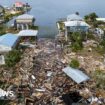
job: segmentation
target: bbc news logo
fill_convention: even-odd
[[[12,91],[8,91],[0,90],[0,97],[6,97],[4,96],[9,97],[14,97],[14,92]]]

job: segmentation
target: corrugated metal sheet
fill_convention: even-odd
[[[16,41],[18,40],[19,36],[14,35],[14,34],[9,33],[1,36],[0,37],[0,45],[8,46],[9,47],[13,47]]]
[[[21,31],[16,35],[21,36],[37,36],[38,32],[38,30],[23,30]]]
[[[73,79],[76,83],[80,84],[79,83],[89,80],[90,78],[85,74],[81,71],[80,70],[69,67],[67,67],[63,69],[63,73],[64,71],[71,79],[72,77],[72,81]]]

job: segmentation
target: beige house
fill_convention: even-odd
[[[19,16],[15,19],[14,24],[14,25],[16,28],[22,30],[27,29],[31,28],[29,27],[34,25],[35,18],[34,17],[34,16],[28,14],[24,14]]]

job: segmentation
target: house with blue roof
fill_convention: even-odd
[[[5,52],[9,52],[10,51],[14,48],[15,48],[19,40],[19,36],[9,33],[8,33],[6,34],[5,34],[1,36],[0,37],[0,53]]]

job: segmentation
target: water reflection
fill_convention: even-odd
[[[36,24],[40,26],[41,26],[40,32],[41,36],[42,34],[44,35],[48,33],[52,34],[52,35],[57,33],[56,29],[55,31],[56,23],[57,19],[63,17],[63,18],[67,16],[69,14],[73,13],[77,11],[79,12],[81,16],[83,16],[91,12],[95,12],[100,16],[104,17],[105,16],[104,12],[105,8],[104,3],[105,5],[105,0],[99,0],[101,1],[95,0],[54,0],[56,1],[52,0],[18,0],[23,2],[27,2],[32,6],[32,10],[31,10],[30,14],[34,15],[36,19]],[[17,0],[0,0],[0,4],[10,6],[16,1],[19,1]],[[41,31],[41,29],[43,29],[42,33]],[[46,28],[47,26],[47,30]],[[49,30],[48,28],[49,26]]]

